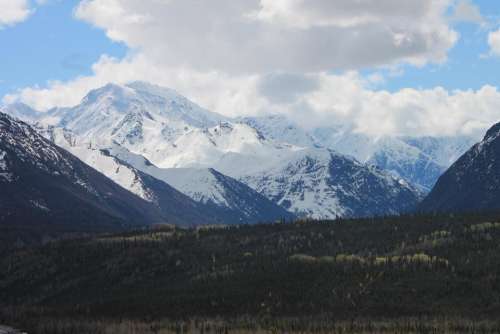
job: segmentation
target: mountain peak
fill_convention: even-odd
[[[91,90],[82,100],[81,104],[86,105],[92,104],[98,102],[103,99],[111,99],[115,101],[120,101],[125,99],[131,96],[132,90],[120,85],[112,83],[109,83],[104,86]]]
[[[141,92],[159,96],[164,98],[171,99],[174,97],[179,97],[183,96],[173,89],[161,86],[147,82],[143,81],[134,81],[126,84],[125,86],[136,91],[137,92]]]
[[[483,141],[491,141],[497,138],[500,134],[500,123],[498,123],[494,125],[486,132],[486,134],[484,138]]]

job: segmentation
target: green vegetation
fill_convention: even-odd
[[[209,333],[274,331],[303,332],[381,333],[462,332],[494,333],[500,329],[497,317],[500,312],[500,224],[496,215],[470,216],[413,216],[331,221],[305,221],[287,224],[187,229],[169,227],[51,242],[45,245],[5,251],[0,259],[0,321],[42,333],[86,333],[85,324],[91,327],[88,332],[120,332],[116,326],[149,326],[154,329],[131,329],[130,333]],[[55,323],[62,329],[40,328]],[[79,331],[71,326],[83,326]]]

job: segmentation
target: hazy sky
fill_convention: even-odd
[[[123,83],[134,80],[144,80],[173,88],[205,107],[230,116],[286,113],[305,126],[319,126],[336,123],[348,123],[359,131],[372,134],[451,135],[459,133],[480,133],[500,118],[500,1],[493,0],[164,0],[0,0],[0,98],[6,103],[21,101],[41,110],[57,106],[75,105],[89,90],[111,82]]]

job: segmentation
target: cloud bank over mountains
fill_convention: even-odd
[[[208,1],[184,0],[83,0],[75,10],[75,17],[103,30],[110,39],[127,45],[131,50],[125,59],[115,59],[104,55],[93,66],[93,75],[79,77],[67,82],[50,82],[46,88],[34,87],[26,88],[5,97],[4,102],[23,101],[39,109],[75,105],[89,90],[110,82],[122,83],[134,80],[144,80],[173,88],[211,110],[230,116],[257,115],[272,113],[287,113],[306,127],[339,123],[348,124],[358,131],[376,136],[387,134],[426,135],[446,135],[479,133],[499,119],[500,94],[495,87],[486,86],[476,91],[448,91],[440,87],[424,90],[411,88],[390,92],[378,89],[376,77],[368,78],[359,74],[359,70],[396,68],[403,65],[420,66],[445,63],[449,52],[460,38],[451,21],[483,22],[480,11],[468,1],[436,0],[357,0],[218,0]],[[496,37],[490,36],[490,47],[495,51]]]

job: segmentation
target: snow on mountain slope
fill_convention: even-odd
[[[303,147],[321,147],[331,149],[343,154],[351,156],[364,163],[368,163],[390,172],[395,176],[403,178],[423,191],[428,192],[442,173],[462,154],[477,140],[467,136],[448,137],[421,137],[417,138],[399,137],[387,137],[373,138],[360,133],[356,133],[351,127],[340,124],[335,126],[305,130],[282,115],[271,115],[273,116],[243,118],[242,121],[259,130],[265,137]]]
[[[273,203],[265,197],[246,185],[232,178],[222,174],[211,168],[198,169],[196,168],[171,168],[169,169],[159,168],[143,157],[132,153],[120,146],[114,145],[106,150],[111,155],[152,176],[169,184],[181,192],[187,195],[196,201],[206,204],[213,205],[227,211],[232,211],[232,215],[238,218],[238,222],[252,223],[266,221],[273,221],[279,219],[291,219],[294,217],[290,213]]]
[[[297,214],[317,218],[332,218],[338,216],[348,217],[357,216],[366,216],[401,213],[412,209],[419,200],[418,193],[403,181],[392,177],[375,168],[364,165],[354,160],[326,149],[308,149],[295,152],[293,157],[270,170],[258,174],[246,176],[242,179],[254,188],[284,207]]]
[[[165,220],[155,207],[122,188],[69,153],[43,137],[27,124],[0,113],[0,150],[1,162],[0,223],[7,224],[23,224],[34,225],[41,224],[62,225],[74,228],[91,228],[118,227],[124,224],[147,224],[164,222]]]
[[[350,155],[362,162],[373,164],[398,176],[403,178],[425,192],[430,191],[441,174],[462,154],[475,142],[474,138],[465,136],[449,137],[417,137],[413,138],[405,137],[391,137],[371,138],[365,135],[354,133],[348,129],[334,128],[314,129],[314,136],[316,142],[345,154]]]
[[[237,223],[252,223],[268,221],[274,221],[278,219],[292,219],[293,215],[242,183],[219,173],[212,169],[160,169],[143,157],[132,153],[117,144],[106,149],[93,147],[67,130],[51,127],[37,129],[55,143],[78,157],[85,163],[101,172],[115,182],[131,192],[163,209],[162,193],[157,190],[159,183],[164,183],[163,187],[171,186],[185,195],[207,207],[218,221],[228,224]],[[155,186],[151,186],[152,178]]]
[[[239,119],[239,121],[250,126],[260,132],[264,137],[278,142],[287,143],[300,147],[308,147],[310,148],[318,146],[313,137],[306,131],[298,127],[296,124],[289,120],[283,115],[269,115],[271,116],[253,117],[247,117]]]
[[[425,192],[429,191],[439,176],[447,167],[439,164],[436,160],[421,149],[406,142],[400,138],[391,137],[373,138],[353,132],[351,128],[341,125],[334,127],[312,129],[307,131],[290,121],[283,114],[263,117],[245,117],[241,121],[255,128],[267,138],[288,143],[305,148],[321,147],[331,149],[354,158],[364,163],[372,164],[391,173],[395,176],[404,179]]]
[[[288,154],[298,148],[288,144],[277,143],[263,137],[259,132],[245,124],[224,122],[217,126],[206,129],[196,129],[175,141],[171,147],[161,154],[147,153],[142,154],[160,167],[165,168],[193,167],[198,168],[214,168],[224,174],[237,178],[244,173],[265,169],[273,165],[278,161],[285,159]]]
[[[137,155],[130,152],[126,149],[118,145],[114,145],[106,149],[111,155],[152,176],[164,181],[195,200],[204,203],[211,202],[217,205],[224,206],[229,206],[228,202],[224,195],[225,190],[221,189],[221,185],[217,181],[211,169],[181,168],[162,169],[157,167],[141,155]]]
[[[459,136],[455,137],[434,137],[402,138],[403,141],[408,144],[419,149],[434,160],[439,165],[447,168],[452,165],[455,161],[475,144],[480,138],[465,136]]]
[[[37,131],[60,147],[64,148],[88,165],[94,168],[124,188],[144,199],[150,202],[157,202],[153,192],[145,186],[137,170],[130,166],[124,164],[116,158],[111,156],[99,148],[93,148],[89,143],[84,143],[73,134],[67,130],[60,128],[48,127],[44,128],[38,127]]]
[[[431,190],[438,177],[442,174],[446,167],[438,165],[434,159],[415,147],[407,144],[402,141],[392,138],[383,138],[378,141],[377,148],[368,161],[368,163],[376,166],[391,173],[397,177],[402,178],[419,188],[423,192],[427,192]]]
[[[67,150],[79,158],[88,165],[94,168],[122,187],[154,205],[162,214],[165,218],[165,222],[182,225],[214,224],[218,223],[231,224],[248,221],[242,219],[237,215],[204,203],[199,203],[176,189],[161,179],[135,168],[130,164],[110,154],[109,150],[94,147],[77,136],[64,129],[51,127],[40,127],[36,130],[59,146]],[[268,215],[274,219],[281,216],[272,216],[272,212]]]

